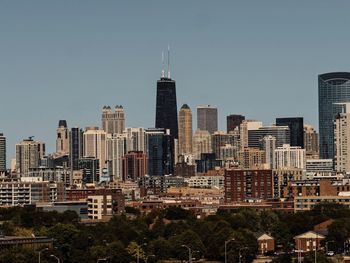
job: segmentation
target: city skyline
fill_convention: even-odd
[[[276,0],[269,3],[239,3],[223,2],[220,6],[209,2],[199,2],[163,4],[154,0],[149,4],[117,4],[109,1],[103,6],[88,2],[73,4],[67,2],[49,3],[39,1],[30,3],[0,2],[1,23],[0,27],[4,33],[0,49],[3,63],[0,67],[3,76],[0,82],[5,99],[0,107],[1,130],[7,138],[7,159],[14,158],[14,145],[23,139],[34,134],[36,140],[46,141],[48,152],[53,152],[55,145],[55,132],[58,120],[66,119],[69,127],[78,126],[83,128],[100,124],[100,111],[103,105],[121,105],[125,107],[126,127],[154,127],[155,84],[161,73],[161,51],[170,43],[172,75],[177,82],[178,106],[186,103],[193,109],[199,105],[215,105],[219,112],[219,130],[225,130],[226,116],[230,114],[243,114],[248,119],[262,120],[267,125],[272,123],[276,117],[304,117],[304,122],[309,123],[318,129],[317,75],[337,71],[347,71],[350,63],[344,55],[350,40],[342,34],[342,25],[350,22],[343,6],[335,6],[329,3],[310,2],[302,4],[279,4]],[[336,43],[321,39],[325,35],[343,40]],[[122,13],[127,10],[134,10],[133,16],[129,17]],[[175,16],[180,12],[184,15],[181,23]],[[337,20],[329,18],[329,13],[337,14]],[[165,37],[159,38],[162,32],[172,32]],[[249,9],[251,16],[245,17]]]

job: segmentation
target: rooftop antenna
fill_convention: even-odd
[[[162,51],[162,71],[161,78],[164,78],[165,77],[164,62],[164,51]]]
[[[166,76],[170,79],[171,78],[170,75],[170,47],[168,44],[168,70],[167,75],[169,76]]]

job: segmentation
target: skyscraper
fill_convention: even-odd
[[[122,105],[117,105],[115,108],[114,113],[112,110],[110,106],[104,106],[102,110],[102,129],[108,134],[122,134],[125,128],[125,116],[124,109]]]
[[[265,152],[265,163],[269,165],[269,169],[274,169],[275,167],[275,161],[276,163],[275,156],[276,142],[276,138],[270,135],[266,135],[268,136],[263,137],[262,142],[262,150],[266,151]]]
[[[39,166],[40,160],[44,157],[45,153],[45,145],[44,143],[39,141],[34,141],[31,136],[29,139],[25,139],[16,145],[16,165],[17,175],[20,177],[25,177],[29,175],[29,169],[34,168],[38,168]]]
[[[99,163],[100,173],[101,175],[102,173],[103,168],[107,168],[107,149],[106,145],[107,133],[103,130],[99,130],[98,127],[87,127],[85,132],[83,134],[84,147],[83,145],[84,152],[83,156],[84,158],[88,157],[92,157],[98,159],[99,159]]]
[[[333,72],[331,73],[322,74],[318,76],[318,85],[319,107],[319,138],[320,154],[320,158],[325,159],[334,159],[334,121],[337,114],[341,113],[342,107],[343,106],[334,104],[335,103],[339,103],[350,102],[350,72]]]
[[[70,156],[70,166],[71,170],[77,170],[79,169],[78,162],[83,156],[83,130],[77,127],[72,127],[70,133],[69,138],[70,144],[69,142],[70,148],[69,152]]]
[[[58,126],[57,130],[56,147],[56,153],[60,154],[61,155],[68,155],[69,153],[69,133],[66,120],[60,120]]]
[[[126,153],[127,145],[127,136],[124,132],[124,134],[120,134],[108,135],[107,138],[107,152],[108,168],[110,175],[117,179],[122,179],[122,159],[127,152]]]
[[[335,169],[337,172],[341,172],[345,173],[350,172],[350,103],[344,103],[344,108],[343,112],[338,114],[335,119],[335,127],[334,131],[335,145],[335,154],[334,159]]]
[[[179,154],[185,154],[192,153],[192,114],[191,110],[187,104],[184,104],[181,108],[179,112]]]
[[[174,139],[178,139],[178,124],[177,107],[176,90],[176,86],[175,81],[170,78],[169,59],[169,52],[168,54],[168,73],[166,78],[165,75],[164,70],[162,70],[162,74],[160,80],[157,81],[156,109],[156,114],[155,127],[157,128],[170,129],[170,134]]]
[[[192,149],[193,151],[193,155],[195,159],[200,159],[202,153],[212,153],[212,140],[211,136],[209,132],[205,130],[196,130],[193,136],[193,145]]]
[[[132,151],[125,155],[124,156],[122,161],[123,165],[123,172],[122,176],[123,180],[129,180],[136,181],[140,178],[145,176],[146,175],[148,171],[148,167],[147,156],[141,151]]]
[[[3,133],[0,133],[0,172],[2,172],[6,171],[6,138]]]
[[[254,130],[248,130],[248,146],[251,147],[260,148],[263,137],[267,136],[268,135],[274,136],[276,139],[276,145],[277,147],[281,147],[285,144],[290,144],[290,130],[288,126],[264,126]]]
[[[306,152],[306,158],[309,159],[318,159],[319,157],[319,142],[318,138],[319,138],[318,134],[314,128],[310,125],[306,124],[304,124],[304,145]]]
[[[127,152],[134,151],[141,151],[145,153],[146,152],[145,145],[145,129],[143,128],[126,128],[125,132],[127,136]]]
[[[206,130],[211,134],[218,130],[218,115],[217,108],[209,105],[205,105],[207,106],[198,106],[197,109],[197,129],[202,130]]]
[[[290,130],[290,146],[299,146],[304,149],[304,127],[303,118],[301,117],[287,117],[285,118],[276,118],[276,126],[288,126]]]
[[[227,117],[227,132],[228,134],[231,130],[232,131],[238,127],[239,130],[241,124],[244,119],[245,121],[245,116],[241,115],[232,114],[228,116]]]

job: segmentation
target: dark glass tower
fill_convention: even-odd
[[[156,109],[156,120],[155,127],[158,128],[170,129],[170,134],[173,138],[178,139],[178,124],[177,107],[176,90],[176,86],[175,81],[170,78],[162,77],[157,82],[157,86]]]
[[[245,116],[242,115],[232,114],[228,116],[227,117],[227,133],[228,133],[238,127],[239,128],[243,120],[245,120]]]
[[[70,144],[70,152],[69,150],[70,156],[70,166],[71,170],[78,170],[79,168],[78,160],[83,156],[83,130],[77,127],[72,127],[74,128],[71,128],[69,139],[70,141],[69,146]]]
[[[318,84],[319,106],[319,138],[320,154],[320,158],[325,159],[334,159],[334,124],[335,116],[342,111],[342,106],[334,103],[350,102],[350,72],[333,72],[331,73],[322,74],[318,76]]]
[[[287,117],[285,118],[276,118],[276,126],[288,126],[290,130],[290,145],[293,146],[299,146],[304,149],[304,127],[303,118],[301,117]]]

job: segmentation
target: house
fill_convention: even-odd
[[[306,252],[318,250],[321,248],[320,244],[323,239],[325,239],[325,236],[313,231],[309,231],[307,232],[294,237],[295,243],[295,248],[300,252]]]
[[[275,242],[274,238],[269,235],[265,233],[263,234],[262,234],[257,238],[258,244],[259,254],[263,255],[269,252],[274,252],[275,250]]]

